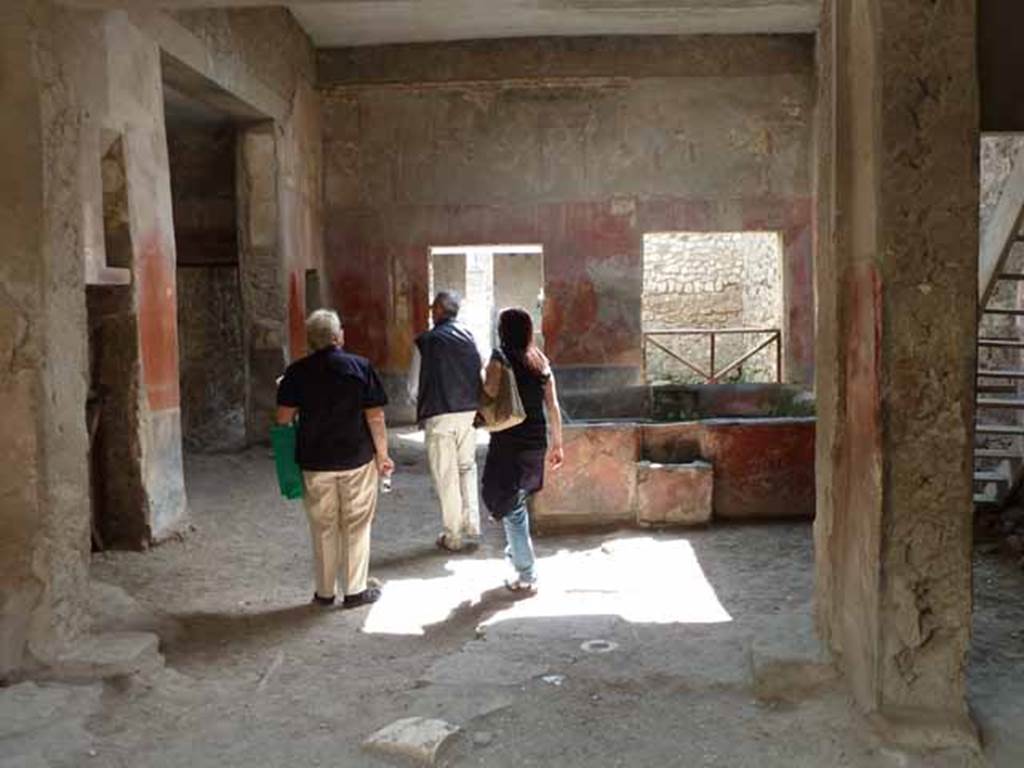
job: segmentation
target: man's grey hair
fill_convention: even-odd
[[[337,312],[327,309],[318,309],[308,316],[306,323],[306,332],[308,344],[313,351],[318,351],[335,345],[342,328],[341,320]]]
[[[461,297],[456,291],[440,291],[436,294],[433,305],[439,307],[444,318],[447,319],[452,319],[456,318],[459,312],[461,303]]]

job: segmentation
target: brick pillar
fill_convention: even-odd
[[[935,3],[922,0],[827,0],[820,41],[817,188],[816,276],[818,293],[819,494],[816,545],[819,625],[862,707],[882,714],[887,721],[966,725],[965,676],[971,614],[971,468],[978,233],[977,116],[974,1]]]

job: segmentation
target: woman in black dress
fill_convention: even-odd
[[[513,369],[526,416],[522,423],[506,430],[492,433],[483,475],[482,492],[484,502],[493,518],[503,522],[507,539],[506,555],[516,570],[516,577],[505,582],[511,591],[534,590],[536,585],[535,560],[529,529],[528,498],[543,487],[545,464],[557,469],[563,463],[562,424],[554,379],[549,362],[533,341],[533,322],[528,312],[520,307],[501,311],[498,328],[500,348],[495,350],[487,367],[484,388],[490,396],[497,396],[504,363]],[[548,420],[550,420],[550,447],[548,441]]]

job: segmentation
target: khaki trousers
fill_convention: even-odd
[[[473,425],[476,411],[442,414],[428,418],[424,423],[426,448],[431,475],[440,501],[445,539],[449,547],[461,548],[463,536],[477,537],[480,532],[480,524],[475,453],[476,449],[476,434]]]
[[[374,460],[354,470],[303,472],[305,488],[304,503],[308,515],[314,559],[316,593],[322,597],[335,597],[339,567],[343,576],[343,595],[356,594],[366,589],[369,563],[371,526],[377,504],[378,486],[378,473]]]

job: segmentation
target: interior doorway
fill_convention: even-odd
[[[522,245],[464,246],[439,246],[430,248],[429,290],[428,302],[440,291],[457,291],[463,300],[459,318],[472,331],[482,358],[486,360],[498,342],[498,314],[506,307],[517,306],[527,310],[534,321],[534,336],[539,347],[544,348],[543,320],[544,316],[544,247],[536,244]]]
[[[428,302],[439,290],[457,291],[463,298],[460,318],[474,334],[482,359],[487,360],[493,347],[497,345],[497,316],[503,308],[517,306],[527,310],[533,319],[536,343],[543,349],[542,325],[544,301],[544,276],[543,247],[538,244],[488,245],[430,247]]]
[[[165,109],[177,263],[176,267],[182,438],[185,449],[195,452],[234,451],[246,445],[246,372],[239,260],[236,157],[238,128],[232,117],[168,85],[165,89]]]

